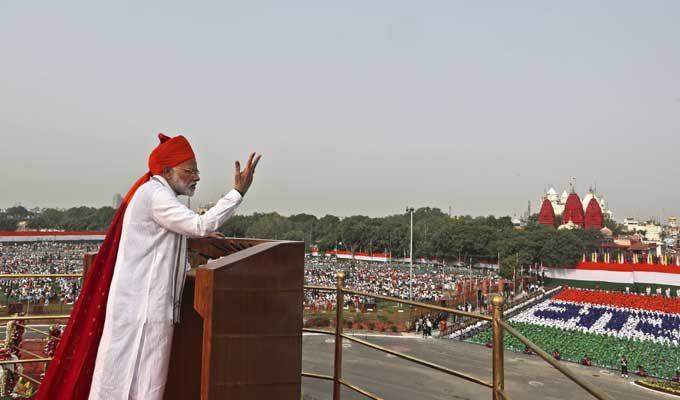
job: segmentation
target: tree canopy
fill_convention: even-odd
[[[601,239],[601,232],[584,230],[562,231],[536,224],[536,217],[530,219],[528,226],[520,230],[514,228],[510,217],[482,217],[460,216],[451,217],[439,209],[426,207],[414,210],[413,223],[414,256],[465,260],[474,259],[495,260],[500,255],[501,264],[508,267],[538,263],[562,266],[574,265],[586,253],[594,250]],[[274,212],[234,216],[221,227],[220,231],[227,236],[303,241],[309,246],[314,246],[323,251],[336,249],[377,253],[391,252],[394,257],[408,256],[410,243],[410,217],[408,213],[379,217],[356,215],[343,218],[331,215],[320,217],[304,213],[284,216]],[[67,209],[50,208],[29,210],[19,206],[0,211],[0,230],[15,230],[19,221],[27,221],[28,228],[37,229],[89,230],[106,231],[116,211],[110,207],[75,207]]]

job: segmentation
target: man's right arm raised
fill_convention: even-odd
[[[229,218],[234,214],[236,209],[242,200],[242,196],[238,191],[233,189],[218,201],[217,204],[202,215],[196,213],[181,203],[177,197],[169,190],[164,188],[155,191],[151,199],[151,203],[152,217],[158,224],[171,231],[190,237],[204,237],[214,232]]]

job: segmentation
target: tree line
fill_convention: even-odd
[[[16,206],[0,211],[0,230],[5,231],[11,231],[16,230],[20,222],[25,222],[28,229],[50,229],[76,231],[105,231],[111,223],[116,210],[108,206],[98,208],[83,206],[66,209],[46,208],[41,209],[37,208],[29,210],[22,206]]]
[[[584,254],[595,250],[602,239],[599,231],[577,230],[559,230],[537,224],[535,214],[523,229],[515,229],[510,217],[487,216],[483,217],[459,216],[451,217],[439,209],[426,207],[415,210],[413,217],[414,256],[452,260],[495,261],[500,255],[501,264],[509,267],[536,264],[567,266],[576,264]],[[322,251],[336,249],[377,253],[390,252],[394,258],[408,256],[410,241],[410,217],[409,213],[378,217],[357,215],[343,218],[331,215],[320,217],[304,213],[286,216],[273,212],[234,216],[221,227],[221,232],[227,236],[304,241],[308,247],[313,246]],[[93,230],[105,232],[116,210],[110,207],[76,207],[62,210],[49,208],[28,210],[18,205],[0,212],[0,230],[15,230],[19,221],[26,221],[29,229]],[[607,225],[614,230],[620,229],[613,221],[607,221]]]

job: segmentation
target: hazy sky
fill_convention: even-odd
[[[560,192],[574,176],[581,195],[595,182],[617,216],[655,217],[680,214],[678,151],[680,147],[680,1],[578,1],[418,2],[410,1],[144,2],[0,1],[0,158],[2,162],[0,208],[15,205],[57,207],[110,205],[114,193],[123,193],[146,169],[146,158],[157,142],[157,132],[185,134],[194,146],[203,176],[193,204],[213,200],[232,186],[233,161],[254,150],[264,154],[253,186],[240,212],[276,210],[284,214],[299,213],[379,216],[402,212],[406,205],[452,208],[455,214],[504,215],[525,211],[528,199],[535,209],[542,191],[552,183]]]

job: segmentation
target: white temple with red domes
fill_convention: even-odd
[[[611,218],[612,214],[608,207],[604,197],[598,196],[595,191],[591,188],[582,200],[573,188],[573,183],[569,193],[565,189],[559,197],[554,187],[550,187],[542,197],[538,220],[539,224],[555,226],[557,216],[562,216],[562,225],[558,228],[563,229],[573,229],[577,228],[594,229],[603,229],[605,216]]]

